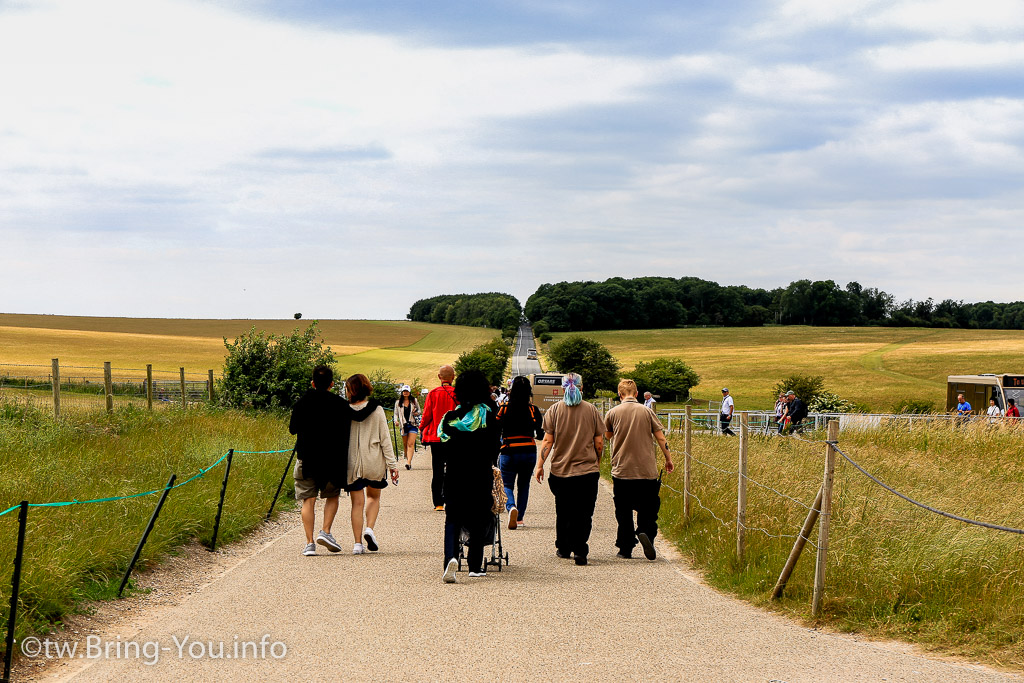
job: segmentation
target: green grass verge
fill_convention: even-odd
[[[11,402],[0,403],[0,511],[23,500],[36,503],[113,497],[162,488],[173,472],[181,482],[213,463],[230,448],[248,451],[287,449],[293,444],[282,415],[254,414],[205,408],[149,411],[129,408],[56,420],[46,411]],[[85,600],[113,597],[159,497],[154,495],[122,501],[59,507],[30,508],[20,598],[18,637],[29,632],[45,632]],[[140,569],[195,537],[206,544],[210,542],[224,471],[223,463],[200,479],[171,492],[142,555]],[[217,545],[231,541],[259,524],[267,512],[286,462],[288,454],[234,456]],[[17,532],[17,511],[0,518],[0,615],[6,625]],[[293,498],[289,479],[278,505],[285,508]]]
[[[747,557],[743,565],[736,563],[737,477],[693,463],[693,491],[704,507],[694,502],[692,519],[684,521],[682,496],[664,487],[660,522],[664,533],[715,587],[805,621],[877,637],[893,637],[919,643],[930,649],[1018,669],[1024,666],[1024,537],[962,524],[917,508],[878,487],[842,459],[838,458],[823,616],[812,620],[810,610],[816,549],[807,545],[782,600],[773,603],[769,597],[795,539],[769,537],[797,534],[808,509],[761,487],[748,484]],[[979,425],[952,430],[949,426],[909,429],[904,425],[840,434],[839,446],[867,470],[901,492],[940,509],[971,518],[1019,528],[1024,527],[1024,464],[1021,429],[997,429]],[[750,436],[748,477],[810,505],[821,483],[825,446],[783,438]],[[693,457],[722,470],[737,470],[738,439],[694,434]],[[670,437],[679,467],[664,483],[682,492],[682,436]],[[822,432],[806,437],[824,439]],[[817,542],[817,526],[810,539]]]

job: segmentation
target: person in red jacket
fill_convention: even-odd
[[[438,377],[442,385],[428,392],[419,426],[422,443],[430,448],[433,474],[431,485],[433,504],[436,511],[444,511],[444,494],[443,490],[445,469],[445,456],[446,444],[443,444],[437,434],[437,429],[441,419],[446,413],[455,409],[458,404],[452,384],[455,378],[455,372],[453,366],[446,365],[439,368]]]
[[[1008,406],[1005,415],[1008,418],[1014,418],[1013,421],[1015,422],[1020,419],[1020,414],[1019,409],[1014,398],[1007,399]]]

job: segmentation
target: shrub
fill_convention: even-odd
[[[542,320],[532,324],[533,334],[539,338],[550,331],[550,327],[546,321]]]
[[[304,332],[297,328],[289,335],[276,335],[251,328],[250,332],[236,338],[233,343],[223,340],[228,352],[224,366],[223,379],[220,383],[219,392],[222,403],[235,407],[249,407],[257,409],[290,408],[309,387],[314,367],[321,364],[332,366],[336,359],[329,346],[324,346],[322,339],[318,339],[319,331],[315,320]]]
[[[894,407],[894,413],[915,414],[928,414],[937,412],[936,405],[933,401],[923,399],[905,398],[896,403]]]
[[[454,365],[457,375],[470,370],[480,370],[492,385],[501,384],[505,369],[511,356],[511,349],[502,339],[496,338],[460,355]]]
[[[792,390],[809,408],[811,403],[824,389],[824,378],[821,376],[814,376],[792,375],[782,380],[773,387],[772,396],[773,403],[780,393],[785,393]]]
[[[552,334],[548,332],[545,332],[539,335],[539,340],[542,344],[546,344],[550,342],[553,338]]]
[[[620,365],[605,346],[592,338],[576,335],[566,337],[549,349],[548,356],[558,371],[564,373],[574,372],[580,374],[583,379],[583,393],[586,398],[594,397],[599,389],[616,390]]]
[[[856,405],[831,392],[822,390],[812,400],[807,403],[808,410],[812,412],[825,413],[848,413],[856,411]]]
[[[667,401],[684,400],[689,397],[689,390],[698,384],[700,379],[696,372],[680,359],[664,358],[658,358],[650,361],[638,363],[632,371],[622,374],[627,378],[632,379],[636,382],[640,392],[649,391]]]
[[[388,370],[381,367],[370,372],[367,376],[373,386],[371,397],[377,400],[387,410],[391,410],[399,395],[395,380]]]
[[[504,339],[514,340],[516,338],[518,331],[518,326],[512,325],[507,325],[502,328],[501,336]]]

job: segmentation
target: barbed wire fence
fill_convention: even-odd
[[[688,523],[698,516],[728,532],[736,535],[736,561],[741,570],[745,565],[747,532],[760,534],[769,539],[790,541],[794,543],[772,592],[772,599],[781,598],[805,546],[809,544],[817,553],[811,607],[812,616],[819,616],[824,595],[832,514],[832,501],[837,458],[848,464],[870,483],[924,511],[946,519],[999,532],[1024,535],[1024,529],[979,520],[941,510],[899,491],[869,471],[839,446],[840,425],[837,419],[830,420],[824,425],[826,432],[825,438],[812,438],[792,432],[787,438],[799,443],[821,448],[824,455],[822,479],[812,503],[750,476],[747,470],[747,454],[751,432],[761,433],[763,426],[752,420],[747,412],[740,413],[737,469],[727,469],[694,455],[692,435],[708,428],[707,416],[694,416],[688,406],[678,430],[684,436],[683,490],[662,481],[662,487],[683,499],[683,520]],[[799,529],[770,528],[748,522],[747,485],[807,516]],[[735,486],[736,513],[734,517],[717,512],[695,492],[696,470],[714,473],[718,481],[703,484],[702,488],[721,486],[721,478],[734,482],[725,486]],[[818,528],[817,539],[812,533],[816,524]],[[721,499],[721,490],[715,492]]]

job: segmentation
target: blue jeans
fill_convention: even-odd
[[[525,513],[528,502],[531,479],[537,460],[537,453],[535,448],[534,450],[499,455],[499,466],[507,498],[506,511],[515,506],[518,511],[518,519],[522,519]],[[518,501],[513,491],[514,487],[518,494]]]

